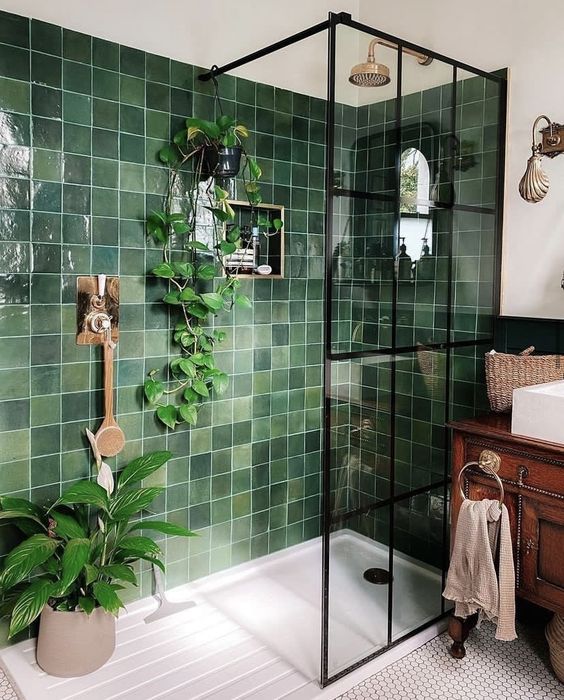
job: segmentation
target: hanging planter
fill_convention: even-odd
[[[203,172],[207,177],[212,176],[218,178],[229,178],[236,177],[239,173],[241,162],[241,158],[243,150],[241,146],[227,146],[213,144],[204,146],[203,153]]]

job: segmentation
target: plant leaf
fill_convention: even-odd
[[[147,561],[159,567],[164,574],[165,572],[165,568],[163,562],[156,557],[152,557],[148,555],[144,555],[140,554],[134,550],[121,550],[117,553],[122,559],[124,561],[129,559],[134,561],[140,559]]]
[[[186,247],[191,248],[196,250],[205,251],[209,252],[209,247],[204,243],[200,241],[189,241],[185,243]]]
[[[113,615],[117,616],[120,608],[124,607],[123,603],[111,585],[102,581],[98,581],[93,584],[92,588],[94,596],[102,608]]]
[[[173,138],[173,142],[177,145],[182,145],[186,144],[187,138],[187,129],[182,129],[175,134]]]
[[[167,263],[163,262],[151,270],[152,274],[158,277],[165,278],[172,278],[176,275],[171,265]]]
[[[209,397],[209,391],[207,385],[201,380],[195,380],[192,384],[192,389],[198,394],[203,397]]]
[[[54,530],[57,535],[67,540],[74,538],[81,538],[86,537],[86,531],[78,522],[74,517],[61,511],[52,510],[50,514],[51,517],[56,523]]]
[[[196,271],[196,276],[200,279],[207,280],[211,280],[215,277],[216,273],[216,269],[214,265],[210,264],[203,264],[198,267]]]
[[[90,540],[86,538],[77,538],[69,540],[64,548],[62,559],[62,575],[61,582],[63,589],[66,589],[70,584],[76,580],[88,560],[90,549]]]
[[[14,606],[11,617],[8,638],[11,638],[26,628],[40,615],[50,596],[52,588],[52,584],[49,580],[43,579],[38,579],[29,585],[17,600]]]
[[[214,391],[221,395],[225,392],[228,387],[229,383],[229,378],[227,374],[222,372],[217,374],[212,377],[212,384]]]
[[[197,536],[196,533],[182,526],[170,522],[153,520],[148,520],[144,521],[140,521],[132,525],[129,530],[130,532],[136,530],[153,530],[167,535],[188,537]]]
[[[145,488],[133,489],[122,491],[112,500],[109,513],[113,520],[118,520],[127,519],[136,513],[146,508],[164,489],[161,487],[147,487]]]
[[[185,301],[195,301],[200,299],[200,297],[191,287],[187,286],[181,291],[179,296],[180,300]]]
[[[240,239],[241,235],[240,226],[231,226],[226,232],[225,237],[228,242],[232,243],[236,243]]]
[[[196,368],[194,364],[188,358],[180,359],[179,366],[184,374],[191,378],[196,378]]]
[[[186,422],[191,425],[196,425],[197,421],[198,414],[197,409],[193,404],[187,403],[182,403],[179,407],[178,411],[182,419]]]
[[[181,277],[186,278],[190,278],[194,273],[194,268],[192,264],[187,262],[173,262],[172,265],[175,274]]]
[[[4,568],[0,576],[0,589],[5,590],[20,582],[32,573],[33,570],[45,562],[50,558],[60,542],[59,540],[51,538],[43,534],[35,534],[18,545],[7,555]]]
[[[137,585],[137,578],[132,568],[125,564],[112,564],[101,567],[100,573],[110,578],[125,581],[134,585]]]
[[[168,451],[154,451],[135,459],[126,466],[120,474],[118,478],[118,490],[131,483],[139,482],[151,475],[166,463],[172,457],[172,453]]]
[[[96,566],[89,564],[85,564],[85,578],[87,586],[97,579],[99,574],[99,570]]]
[[[88,596],[79,596],[78,603],[80,607],[87,615],[91,614],[95,607],[95,600]]]
[[[169,292],[163,297],[163,301],[168,304],[177,305],[181,303],[179,296],[180,293],[177,291],[175,292]]]
[[[172,145],[168,145],[160,149],[158,156],[161,162],[168,164],[174,164],[178,159],[178,152],[176,148]]]
[[[129,536],[122,539],[119,545],[119,549],[138,552],[143,555],[156,555],[161,552],[160,548],[156,542],[148,537],[136,535],[138,536]]]
[[[0,507],[2,511],[16,511],[22,515],[32,515],[40,520],[42,516],[42,511],[38,506],[28,500],[14,497],[4,496],[0,496]]]
[[[158,381],[151,379],[147,379],[144,384],[144,392],[146,397],[149,402],[153,404],[157,402],[162,396],[164,392],[165,388],[164,384]]]
[[[262,171],[256,160],[252,158],[248,157],[247,160],[249,167],[249,171],[252,179],[256,180],[260,179],[262,175]]]
[[[218,294],[214,292],[207,293],[201,294],[201,298],[206,306],[212,310],[217,311],[223,308],[224,302],[223,298]]]
[[[251,308],[252,304],[249,298],[245,295],[241,294],[237,294],[235,297],[235,303],[239,306],[243,308]]]
[[[218,245],[219,249],[223,255],[229,255],[237,250],[237,246],[233,243],[226,241],[221,241]]]
[[[204,208],[211,212],[215,218],[219,221],[223,223],[231,219],[231,215],[226,211],[222,209],[215,207],[210,207],[206,206]]]
[[[66,505],[83,504],[95,506],[106,511],[108,510],[108,499],[106,491],[99,485],[90,481],[84,480],[76,483],[66,490],[63,494],[55,503],[53,507],[63,504]]]
[[[171,404],[166,404],[168,405],[158,407],[156,412],[157,416],[160,421],[171,429],[175,428],[177,421],[177,416],[176,407]]]

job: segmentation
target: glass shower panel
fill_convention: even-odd
[[[447,353],[443,350],[429,349],[422,347],[416,352],[403,354],[396,357],[395,366],[396,381],[395,386],[395,495],[409,492],[415,489],[435,484],[444,478],[445,458],[445,438]]]
[[[455,204],[496,209],[498,181],[497,174],[500,147],[500,83],[495,80],[460,69],[457,74],[456,98],[457,106],[455,143]]]
[[[330,509],[328,629],[329,633],[328,669],[331,676],[388,643],[388,546],[390,510],[384,503],[390,494],[391,384],[392,369],[389,356],[378,356],[369,358],[332,362],[331,372]],[[370,582],[369,569],[378,569],[378,575],[384,578],[378,583]]]
[[[453,228],[452,273],[452,324],[451,339],[455,341],[473,340],[492,337],[495,313],[496,245],[497,235],[495,214],[485,213],[481,208],[474,211],[458,210],[454,212]]]
[[[396,347],[408,348],[423,344],[441,343],[446,340],[448,325],[448,268],[452,220],[450,210],[452,202],[452,160],[450,154],[450,144],[454,122],[453,97],[454,70],[452,66],[435,59],[427,66],[421,64],[417,57],[404,52],[402,62],[402,96],[399,158],[400,162],[400,195],[397,252],[395,267],[397,278],[397,310]]]
[[[439,616],[442,611],[442,593],[443,587],[442,572],[445,560],[444,512],[448,505],[445,500],[446,490],[442,487],[411,496],[394,503],[394,558],[393,573],[392,636],[393,642]]]
[[[329,241],[331,253],[331,290],[332,298],[331,347],[333,355],[367,351],[390,347],[392,342],[391,326],[393,313],[393,270],[395,250],[396,208],[395,198],[396,176],[396,106],[397,49],[376,45],[377,59],[389,67],[392,81],[387,87],[360,88],[349,83],[349,74],[352,66],[365,61],[372,35],[340,25],[337,29],[335,83],[335,121],[332,136],[333,178],[332,235]]]

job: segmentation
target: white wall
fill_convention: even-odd
[[[560,16],[561,1],[545,0],[541,12],[535,12],[529,0],[411,0],[282,0],[239,0],[236,4],[212,0],[199,3],[182,0],[25,0],[0,0],[0,9],[35,17],[180,60],[206,66],[221,64],[325,19],[329,10],[350,12],[363,22],[485,70],[507,67],[511,68],[503,271],[502,314],[564,319],[564,293],[560,288],[564,259],[564,158],[545,163],[552,185],[545,201],[531,206],[520,199],[516,188],[529,155],[531,123],[540,112],[564,123],[564,97],[560,68],[564,62],[564,47],[548,18]],[[269,61],[263,60],[238,71],[242,76],[321,96],[325,89],[325,36],[305,41],[300,50],[291,49]],[[347,50],[347,55],[361,59],[365,49],[360,45]]]

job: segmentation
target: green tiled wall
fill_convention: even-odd
[[[121,277],[121,332],[117,352],[117,418],[127,437],[126,450],[112,463],[117,467],[142,452],[168,447],[175,455],[158,479],[168,487],[154,511],[199,531],[200,538],[167,541],[168,585],[178,584],[310,538],[319,534],[323,315],[324,101],[228,76],[219,79],[224,111],[234,114],[254,132],[247,149],[258,157],[264,173],[263,198],[286,207],[286,279],[243,282],[254,306],[216,318],[229,335],[216,360],[233,378],[227,395],[203,407],[197,428],[167,433],[143,405],[140,388],[148,370],[165,367],[171,352],[169,328],[174,321],[162,305],[163,282],[145,277],[160,256],[146,241],[143,222],[147,211],[159,206],[167,177],[156,156],[186,116],[214,117],[212,86],[197,81],[198,68],[27,18],[0,12],[0,437],[0,492],[22,495],[38,502],[56,498],[67,484],[92,472],[84,430],[98,427],[102,412],[100,347],[78,347],[75,342],[76,275],[104,273]],[[140,595],[151,591],[150,571],[143,571]],[[12,534],[3,527],[0,548],[5,552]]]

